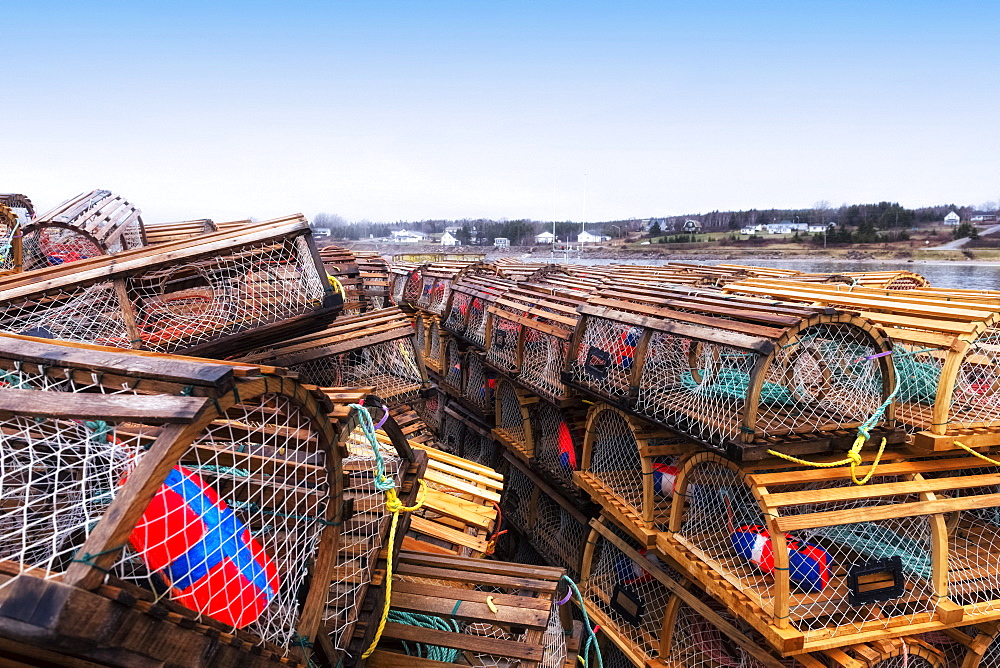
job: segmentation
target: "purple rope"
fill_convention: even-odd
[[[389,416],[389,412],[387,407],[384,405],[381,407],[384,413],[382,417],[378,423],[374,425],[374,430],[377,430],[381,428],[387,420]]]
[[[566,594],[563,599],[557,602],[557,605],[561,606],[565,604],[569,601],[572,596],[572,588],[568,589]]]

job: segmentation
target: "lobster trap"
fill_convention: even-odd
[[[543,282],[529,284],[521,283],[510,289],[488,309],[486,352],[488,362],[502,372],[517,376],[518,382],[549,401],[559,402],[568,398],[569,394],[562,380],[562,372],[566,364],[571,336],[579,321],[578,307],[586,301],[587,292],[550,284],[556,278],[548,275]]]
[[[538,402],[537,398],[520,389],[514,382],[506,378],[498,378],[495,388],[495,427],[492,432],[495,439],[523,460],[528,461],[534,457],[533,433],[530,427],[530,409]]]
[[[188,358],[125,354],[121,350],[78,347],[7,335],[0,338],[0,416],[2,512],[0,516],[0,634],[12,643],[90,660],[124,662],[170,660],[165,653],[174,644],[207,652],[221,665],[244,665],[289,657],[308,658],[297,637],[315,637],[325,591],[334,574],[330,563],[316,558],[339,545],[342,514],[341,453],[349,402],[359,403],[364,393],[341,393],[339,404],[291,379],[249,365],[209,363]],[[133,628],[141,635],[123,641],[118,628]]]
[[[421,294],[413,305],[419,309],[443,317],[448,308],[454,286],[465,274],[482,274],[493,275],[497,272],[492,266],[481,262],[467,261],[438,261],[422,266],[419,270],[422,282]]]
[[[449,401],[444,408],[443,423],[441,437],[443,448],[451,452],[453,448],[457,448],[456,452],[464,458],[498,471],[505,470],[503,454],[504,449],[492,436],[491,429],[482,418],[457,401]]]
[[[547,483],[510,453],[505,453],[508,464],[502,509],[504,518],[526,538],[548,564],[566,569],[571,578],[579,580],[586,541],[589,534],[588,515],[552,488]]]
[[[73,197],[23,226],[23,269],[27,271],[140,248],[146,245],[146,237],[139,209],[121,197],[106,190],[95,190]]]
[[[515,284],[511,280],[494,276],[472,273],[458,277],[454,284],[448,306],[442,318],[441,327],[468,343],[481,349],[485,349],[487,330],[487,308]]]
[[[441,386],[445,391],[453,396],[459,396],[463,391],[464,370],[467,353],[462,351],[457,340],[450,337],[439,339],[441,352]]]
[[[362,277],[358,259],[352,250],[331,245],[320,248],[318,252],[326,273],[336,289],[342,293],[344,301],[342,312],[348,315],[355,315],[378,308],[372,305]]]
[[[271,364],[288,368],[297,373],[304,382],[322,386],[368,386],[388,405],[417,401],[428,386],[421,356],[414,346],[414,332],[410,318],[396,306],[363,315],[339,318],[324,330],[285,341],[267,351],[245,357],[243,361]]]
[[[248,230],[240,229],[120,253],[113,257],[99,257],[0,278],[0,330],[39,337],[160,352],[182,351],[206,356],[238,354],[245,350],[263,347],[276,338],[324,326],[335,314],[341,301],[324,278],[305,219],[293,216]]]
[[[655,543],[657,532],[668,528],[676,478],[684,455],[697,449],[694,444],[608,405],[596,404],[587,415],[586,432],[579,470],[573,474],[576,484],[631,534],[646,547]]]
[[[21,231],[21,220],[15,212],[0,200],[0,277],[19,272],[23,270],[23,235]]]
[[[573,474],[578,468],[582,458],[586,424],[586,408],[580,405],[563,408],[544,401],[539,401],[532,405],[529,414],[529,429],[532,440],[532,458],[531,465],[543,475],[547,481],[571,495],[578,492],[574,484]]]
[[[971,296],[931,290],[891,291],[861,288],[843,289],[833,286],[777,281],[754,280],[733,284],[726,289],[743,294],[764,295],[779,299],[820,303],[861,313],[880,327],[893,346],[891,358],[898,384],[896,418],[914,432],[913,445],[920,451],[941,451],[959,449],[956,440],[970,447],[1000,445],[1000,374],[995,370],[1000,357],[1000,304],[995,295],[971,302]]]
[[[425,330],[425,346],[426,352],[424,356],[425,362],[429,369],[439,376],[443,376],[448,368],[447,364],[446,355],[451,338],[441,327],[439,316],[429,315],[418,312],[418,329],[422,323]]]
[[[497,668],[564,668],[567,661],[566,645],[555,599],[562,571],[558,569],[450,556],[434,556],[402,551],[394,576],[389,616],[377,648],[363,665],[387,668],[403,665],[467,665]]]
[[[390,298],[393,305],[411,308],[420,295],[422,288],[422,279],[419,272],[420,264],[409,262],[394,262],[389,266]]]
[[[929,281],[922,275],[907,271],[883,271],[879,272],[852,272],[817,274],[796,274],[789,279],[797,282],[839,283],[855,287],[872,288],[895,291],[906,290],[917,290],[930,287]]]
[[[604,289],[580,309],[583,317],[572,342],[566,373],[572,386],[712,447],[723,450],[733,459],[760,458],[768,447],[784,443],[797,452],[816,452],[850,445],[856,429],[866,422],[869,428],[893,425],[893,405],[887,402],[894,387],[894,369],[886,357],[888,343],[866,319],[834,310],[724,296],[716,292],[624,286]]]
[[[475,412],[491,422],[495,407],[494,396],[497,374],[486,365],[484,355],[471,350],[466,353],[463,361],[462,374],[462,388],[459,399]]]
[[[657,546],[678,562],[692,564],[691,570],[708,590],[761,632],[783,653],[843,646],[875,634],[885,637],[905,635],[908,628],[938,629],[1000,618],[1000,581],[990,565],[1000,558],[997,525],[991,520],[1000,501],[993,483],[1000,475],[978,471],[979,460],[971,458],[881,462],[863,487],[854,484],[852,467],[809,469],[778,464],[743,467],[711,453],[699,453],[683,463],[676,484],[676,496],[684,502],[673,505],[668,533],[658,536]]]

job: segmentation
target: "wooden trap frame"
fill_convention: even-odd
[[[491,265],[482,262],[464,261],[443,261],[426,264],[418,269],[422,284],[420,295],[412,305],[419,309],[442,317],[448,308],[454,286],[463,276],[473,274],[496,275],[497,270]]]
[[[877,638],[888,638],[1000,619],[1000,578],[992,565],[1000,558],[1000,528],[995,521],[1000,498],[995,492],[1000,475],[983,471],[982,461],[968,457],[905,461],[895,454],[878,465],[871,480],[863,486],[853,484],[851,467],[808,469],[777,461],[742,466],[707,451],[686,459],[676,480],[675,497],[684,501],[672,506],[669,527],[657,537],[657,548],[678,563],[711,594],[766,637],[771,644],[785,654],[840,647]]]
[[[571,395],[561,377],[569,356],[570,341],[579,321],[578,308],[586,302],[588,293],[582,290],[550,285],[555,277],[547,276],[544,283],[521,283],[508,290],[488,308],[486,358],[490,365],[506,374],[518,377],[518,382],[540,396],[557,403],[567,400]]]
[[[441,320],[441,327],[467,343],[485,350],[487,331],[487,316],[489,306],[494,303],[515,284],[512,280],[495,276],[471,273],[459,277],[453,285],[447,309]]]
[[[428,465],[424,477],[427,488],[423,507],[411,516],[408,533],[403,542],[403,549],[439,554],[449,554],[470,557],[485,557],[493,552],[495,539],[499,529],[497,525],[498,506],[503,486],[503,476],[492,469],[432,447],[410,443],[428,454]]]
[[[231,355],[267,345],[268,341],[313,328],[320,328],[333,317],[342,302],[325,279],[305,219],[297,215],[257,226],[249,231],[241,229],[83,260],[0,278],[0,330],[46,338],[153,351],[195,353],[202,356]]]
[[[855,287],[872,288],[895,291],[906,290],[917,290],[930,287],[929,281],[921,275],[913,272],[905,271],[884,271],[880,272],[853,272],[814,274],[796,274],[789,279],[798,282],[823,283],[839,283]]]
[[[27,271],[140,248],[147,243],[140,210],[123,198],[105,190],[93,190],[70,199],[34,219],[23,228],[23,269]]]
[[[440,338],[441,361],[440,386],[451,396],[460,396],[463,390],[465,362],[469,352],[463,349],[458,340],[454,337]]]
[[[23,234],[21,228],[21,222],[18,216],[0,199],[0,277],[23,271]]]
[[[530,408],[538,402],[538,398],[521,389],[509,378],[499,377],[496,382],[494,395],[495,401],[493,437],[522,460],[526,462],[534,457],[534,441],[530,423]]]
[[[948,668],[991,668],[1000,664],[1000,626],[995,622],[991,622],[924,634],[919,638],[924,642],[934,647],[945,656],[944,665]]]
[[[888,343],[872,323],[856,315],[795,304],[764,303],[759,300],[721,295],[717,292],[626,286],[605,287],[579,310],[584,315],[572,339],[565,377],[572,386],[728,454],[733,459],[762,458],[768,448],[778,445],[793,453],[817,452],[851,445],[858,427],[875,416],[877,428],[893,426],[893,407],[890,403],[879,418],[880,408],[894,387],[893,365],[882,354],[889,350]],[[889,434],[895,441],[902,440],[902,433]]]
[[[572,474],[576,485],[645,547],[654,545],[658,532],[667,529],[674,496],[674,483],[684,458],[699,449],[697,445],[655,425],[637,418],[607,404],[595,404],[588,413],[580,468]]]
[[[316,636],[329,582],[337,580],[331,559],[342,539],[342,450],[354,423],[347,404],[362,401],[365,391],[318,392],[273,369],[81,345],[56,344],[26,337],[0,336],[0,402],[3,509],[0,519],[0,633],[8,647],[95,662],[132,663],[146,661],[206,662],[215,665],[257,665],[308,659],[308,650],[297,638]],[[215,570],[215,564],[241,563],[243,571]],[[211,549],[218,531],[230,536]],[[203,509],[190,518],[184,508]],[[245,549],[233,543],[242,533]],[[175,496],[188,505],[175,508]]]
[[[400,307],[413,308],[413,304],[419,298],[422,287],[422,279],[418,270],[422,265],[417,263],[409,262],[398,262],[394,260],[389,267],[390,295],[391,303]]]
[[[566,644],[555,600],[562,569],[442,555],[430,555],[405,551],[400,553],[394,573],[390,614],[378,647],[363,665],[375,668],[406,668],[457,665],[520,668],[564,668],[567,661]],[[434,659],[423,658],[432,651]]]
[[[372,386],[376,394],[388,405],[417,401],[429,386],[420,351],[414,345],[414,331],[411,319],[396,306],[360,315],[339,318],[324,330],[285,341],[265,351],[244,357],[242,361],[265,363],[288,368],[297,373],[304,382],[324,386]]]
[[[947,291],[920,290],[892,291],[775,281],[754,280],[737,283],[725,288],[734,293],[824,304],[858,313],[879,326],[893,345],[892,359],[898,381],[896,418],[914,432],[913,447],[922,452],[957,450],[956,440],[970,447],[1000,445],[1000,375],[995,368],[1000,355],[1000,303],[995,296],[981,296],[978,301],[963,301],[965,296],[955,296]]]
[[[344,305],[341,312],[350,315],[357,315],[361,313],[380,308],[373,305],[363,279],[359,260],[352,250],[336,246],[331,245],[320,248],[318,252],[326,273],[330,277],[335,281],[334,285],[343,291]]]
[[[548,564],[566,569],[571,578],[579,581],[588,533],[588,525],[590,518],[586,510],[593,510],[565,498],[508,451],[504,456],[508,463],[504,493],[501,507],[506,526],[511,526],[526,538]]]

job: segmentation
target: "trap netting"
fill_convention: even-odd
[[[428,345],[428,322],[430,318],[419,312],[414,315],[413,321],[414,333],[414,345],[421,353],[425,358],[425,362],[427,361]]]
[[[585,546],[590,530],[587,517],[564,501],[557,499],[551,491],[539,488],[533,515],[533,523],[530,533],[530,538],[534,546],[550,565],[566,568],[567,574],[575,581],[579,579]]]
[[[995,428],[1000,426],[1000,327],[991,326],[972,343],[962,359],[961,364],[956,374],[947,425],[949,429],[974,428]],[[926,381],[927,391],[936,391],[938,383],[933,383],[932,368],[928,368]]]
[[[531,532],[533,511],[536,504],[537,488],[530,478],[526,475],[516,466],[512,466],[505,475],[504,488],[501,503],[501,508],[505,524],[509,523],[521,532],[527,534]]]
[[[540,401],[532,407],[530,414],[532,436],[534,447],[534,465],[545,473],[548,480],[566,489],[571,488],[573,483],[573,472],[577,470],[582,457],[583,437],[583,416],[575,409],[561,409],[544,401]]]
[[[20,250],[14,247],[21,243],[22,234],[18,216],[0,201],[0,276],[17,269],[16,265],[15,256]]]
[[[442,360],[443,353],[448,344],[448,337],[442,335],[440,324],[438,320],[435,318],[429,320],[426,347],[425,362],[429,368],[433,368],[438,373],[442,373],[447,368],[444,364]]]
[[[576,476],[580,484],[599,504],[617,506],[638,528],[664,530],[668,527],[675,483],[678,473],[678,457],[671,455],[650,456],[648,452],[657,450],[679,450],[683,445],[675,438],[670,438],[616,409],[600,404],[593,408],[588,420],[582,464]]]
[[[312,417],[287,395],[268,393],[237,402],[196,437],[169,474],[135,528],[112,572],[118,577],[234,627],[246,629],[264,640],[286,648],[293,645],[302,602],[300,594],[308,582],[313,560],[333,502],[329,479],[327,454],[321,443]]]
[[[488,433],[466,426],[462,443],[462,457],[482,465],[495,469],[499,469],[503,460],[503,447]]]
[[[619,529],[610,524],[594,523],[589,539],[593,546],[589,562],[584,564],[585,576],[579,587],[592,622],[612,629],[617,637],[627,645],[629,652],[647,662],[657,659],[664,630],[665,613],[672,594],[663,580],[678,580],[679,576],[651,552],[639,547]]]
[[[492,366],[509,374],[515,374],[519,369],[519,362],[518,347],[520,342],[521,326],[517,321],[506,318],[501,315],[506,312],[491,306],[488,321],[489,334],[486,344],[486,358]]]
[[[605,318],[587,316],[581,320],[582,332],[576,350],[572,352],[569,370],[573,382],[613,402],[622,403],[629,397],[634,355],[642,332],[640,328]]]
[[[324,386],[337,386],[372,387],[375,394],[388,403],[393,405],[417,400],[423,384],[423,379],[411,338],[403,338],[364,346],[341,353],[319,357],[301,364],[288,366],[292,370],[299,373],[303,382]]]
[[[354,512],[343,523],[333,580],[330,586],[324,618],[324,627],[334,647],[341,652],[347,651],[351,641],[351,636],[377,562],[379,553],[387,539],[391,514],[386,510],[385,493],[375,485],[380,471],[399,489],[408,463],[399,454],[387,435],[379,430],[375,434],[379,452],[374,450],[361,423],[356,420],[347,440],[348,456],[341,461],[344,474],[344,498]]]
[[[443,360],[442,381],[444,388],[454,394],[460,394],[463,387],[463,368],[464,364],[463,355],[457,342],[453,339],[449,339],[445,348],[445,352]]]
[[[559,401],[568,397],[568,391],[562,380],[561,374],[569,354],[571,331],[554,330],[542,332],[528,327],[525,332],[519,378],[519,382],[550,401]]]
[[[512,281],[494,276],[489,276],[478,273],[466,272],[456,278],[452,290],[447,309],[442,319],[443,327],[447,330],[480,348],[485,348],[488,307],[492,304],[508,289],[514,285]]]
[[[139,210],[128,202],[106,190],[96,190],[68,200],[54,209],[38,217],[24,227],[23,246],[23,270],[32,270],[143,247],[146,241]]]
[[[603,666],[606,668],[644,668],[630,659],[625,653],[615,645],[609,642],[604,645],[601,650]]]
[[[482,355],[470,351],[466,356],[464,362],[462,394],[463,399],[480,414],[484,416],[492,416],[495,410],[494,395],[496,379],[496,375],[494,371],[486,366]]]
[[[413,402],[413,408],[423,421],[428,429],[435,434],[439,433],[443,416],[443,412],[445,400],[444,394],[434,389],[429,396],[417,400]]]
[[[864,629],[883,628],[930,619],[935,613],[942,593],[935,585],[933,545],[936,541],[929,515],[910,516],[907,505],[920,500],[919,494],[898,491],[899,476],[874,476],[860,494],[847,468],[825,470],[835,472],[813,481],[801,471],[790,470],[765,476],[771,508],[765,516],[754,480],[730,462],[707,453],[690,459],[679,476],[676,495],[684,500],[684,507],[674,508],[677,532],[670,536],[716,570],[758,604],[772,620],[785,617],[809,640],[851,635]],[[788,595],[779,594],[774,579],[787,577]],[[786,544],[784,551],[774,543],[775,535]]]
[[[8,298],[0,292],[0,331],[160,352],[172,352],[320,309],[326,289],[309,251],[307,238],[301,235],[293,239],[233,246],[193,262],[149,259],[148,268],[120,278],[118,288],[112,280],[87,285],[73,284],[70,277],[60,280],[61,286],[42,289],[32,294]]]
[[[3,502],[0,517],[0,560],[22,573],[46,579],[59,578],[78,556],[78,552],[121,489],[123,482],[145,454],[146,447],[159,431],[159,427],[96,420],[11,415],[0,421],[0,492]],[[3,387],[57,391],[60,381],[37,383],[14,370],[3,373]],[[12,580],[0,577],[0,588]]]
[[[665,658],[667,663],[682,668],[766,668],[764,664],[735,642],[704,616],[687,604],[679,603],[671,621],[669,650]],[[709,607],[746,636],[756,636],[750,628],[743,626],[719,605],[709,602]],[[792,658],[777,660],[788,668],[802,668],[802,664]],[[760,646],[766,646],[762,639],[754,638]]]
[[[532,435],[528,427],[530,398],[522,392],[509,380],[501,378],[496,383],[495,435],[508,447],[516,449],[528,458],[533,457]]]

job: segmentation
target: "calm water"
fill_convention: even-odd
[[[1000,264],[978,264],[971,262],[924,262],[884,261],[874,262],[790,260],[770,259],[744,259],[740,260],[716,260],[702,261],[682,260],[682,262],[711,265],[723,263],[751,265],[793,269],[812,273],[905,270],[917,273],[926,277],[934,287],[965,289],[977,289],[1000,290]],[[637,264],[658,265],[667,264],[669,260],[640,259],[634,260],[615,260],[611,259],[593,260],[571,259],[567,261],[590,265],[603,264]]]

